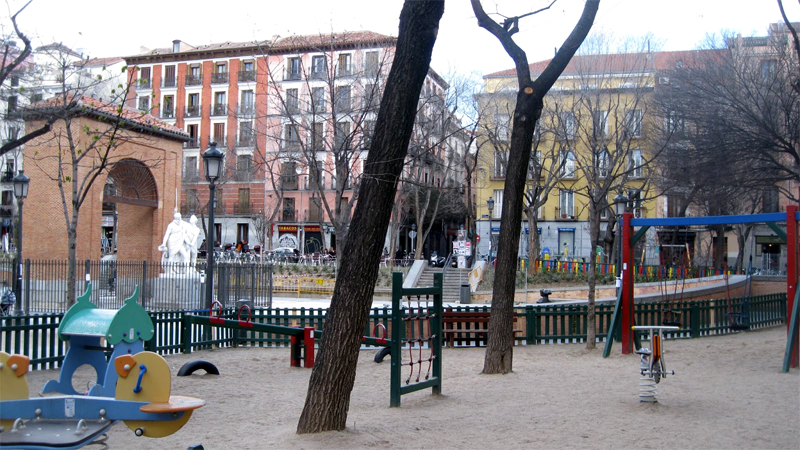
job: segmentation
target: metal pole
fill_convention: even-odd
[[[15,284],[16,308],[16,315],[22,315],[22,278],[23,274],[22,267],[23,262],[22,257],[22,236],[23,214],[23,197],[18,198],[19,212],[18,223],[19,227],[17,235],[17,257],[16,266],[17,276]]]
[[[210,193],[209,210],[209,221],[207,241],[207,246],[206,291],[206,308],[210,310],[213,299],[213,277],[214,255],[214,232],[214,213],[216,204],[215,191],[215,183],[212,179],[209,186]]]

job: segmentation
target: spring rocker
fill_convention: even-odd
[[[656,403],[657,385],[663,376],[664,379],[668,375],[674,375],[674,371],[667,371],[663,356],[663,331],[670,331],[679,330],[680,328],[676,326],[633,326],[631,330],[644,330],[649,331],[650,348],[645,347],[641,347],[634,352],[641,356],[640,369],[641,376],[639,394],[640,402]]]
[[[0,352],[0,448],[31,449],[75,449],[96,441],[103,442],[101,435],[117,422],[122,421],[139,436],[164,437],[178,431],[189,419],[193,411],[206,403],[201,399],[171,395],[171,374],[166,362],[159,354],[143,351],[143,342],[153,337],[154,331],[152,320],[143,308],[137,304],[138,288],[118,311],[100,309],[90,301],[91,289],[89,284],[87,290],[65,314],[59,327],[59,337],[70,342],[58,379],[46,383],[41,393],[57,393],[66,395],[28,398],[28,384],[25,376],[29,368],[29,357]],[[90,364],[97,372],[96,384],[84,395],[75,391],[71,381],[76,369],[84,364]],[[105,352],[110,350],[111,357],[106,363]],[[114,348],[101,346],[103,339]]]

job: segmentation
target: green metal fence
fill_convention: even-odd
[[[786,324],[786,293],[780,293],[747,298],[723,299],[683,302],[668,305],[663,303],[635,303],[635,323],[643,325],[661,325],[668,308],[675,312],[682,329],[667,338],[691,338],[731,333],[729,313],[738,311],[745,301],[749,307],[750,330]],[[193,351],[207,348],[243,346],[254,347],[289,347],[289,337],[267,333],[219,328],[211,330],[197,324],[182,330],[183,314],[208,314],[204,312],[188,313],[184,311],[154,311],[149,313],[156,328],[154,338],[146,343],[146,349],[165,355],[181,352],[186,338]],[[8,353],[24,354],[30,357],[32,370],[57,368],[60,364],[66,351],[65,344],[57,338],[57,329],[63,314],[53,314],[0,317],[0,349]],[[587,306],[575,303],[517,307],[517,327],[526,333],[515,336],[519,343],[530,345],[585,342],[587,334]],[[253,309],[251,321],[259,323],[298,327],[313,327],[324,332],[327,309],[303,308]],[[606,342],[614,304],[597,304],[595,317],[597,342]],[[382,323],[391,334],[391,308],[377,308],[372,311],[363,335],[370,336],[378,323]],[[457,307],[456,311],[489,311],[488,307]],[[222,318],[238,318],[235,309],[224,309]]]

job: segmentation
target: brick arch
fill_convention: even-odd
[[[111,192],[106,191],[103,202],[110,202],[157,208],[158,204],[158,190],[156,182],[149,168],[143,162],[133,159],[125,159],[116,163],[109,172],[108,179],[112,188]]]

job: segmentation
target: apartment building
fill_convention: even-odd
[[[202,155],[213,141],[225,154],[225,173],[217,188],[215,234],[220,245],[243,241],[266,248],[289,247],[308,253],[336,246],[336,239],[346,233],[376,119],[383,86],[393,58],[397,38],[365,31],[308,36],[276,37],[265,41],[234,43],[228,42],[194,47],[177,39],[171,46],[124,58],[138,82],[128,103],[184,130],[190,137],[183,150],[183,178],[180,202],[183,214],[203,214],[207,210],[209,190],[202,171]],[[431,70],[424,93],[442,101],[430,101],[427,105],[443,105],[447,84]],[[442,120],[441,107],[427,106],[420,113],[425,123]],[[443,152],[445,147],[430,140],[431,151]]]
[[[620,192],[628,198],[627,209],[637,217],[668,217],[682,215],[722,215],[785,210],[786,192],[797,192],[792,180],[776,181],[775,185],[751,188],[752,200],[744,200],[735,210],[721,197],[688,197],[694,183],[688,179],[663,179],[674,167],[691,174],[696,165],[691,149],[699,145],[697,129],[708,126],[702,117],[682,108],[696,88],[701,90],[710,80],[698,79],[700,68],[728,64],[732,79],[735,70],[743,71],[739,76],[755,90],[771,85],[769,97],[785,91],[776,77],[781,71],[790,41],[784,24],[771,24],[768,36],[730,38],[723,49],[705,50],[576,55],[545,99],[545,108],[534,138],[529,193],[549,188],[549,197],[535,211],[540,253],[532,258],[613,261],[609,246],[601,239],[594,243],[589,236],[590,197],[600,193],[601,238],[614,219],[613,202]],[[485,113],[480,142],[487,150],[481,152],[478,193],[480,252],[486,254],[499,232],[506,156],[517,86],[515,69],[484,76],[484,92],[478,98]],[[739,255],[753,255],[754,267],[780,269],[786,250],[770,227],[760,225],[751,231],[747,243],[730,230],[722,239],[713,239],[717,231],[706,229],[651,228],[636,250],[637,261],[649,264],[681,263],[687,253],[695,264],[716,265],[720,256],[732,267]],[[528,254],[530,225],[524,222],[519,251],[522,258]],[[531,73],[535,78],[550,61],[531,63]],[[713,185],[714,176],[707,172],[694,175]],[[679,103],[671,106],[663,98],[678,93]],[[490,214],[486,203],[491,197],[494,207]],[[664,162],[664,154],[671,154],[672,161]],[[730,142],[732,146],[749,144]]]

